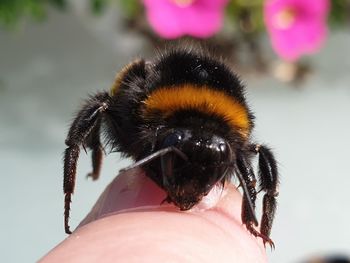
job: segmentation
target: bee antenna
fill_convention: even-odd
[[[142,159],[127,167],[120,170],[120,172],[124,172],[128,170],[136,168],[144,165],[168,153],[172,152],[180,156],[184,161],[188,161],[188,159],[187,155],[177,148],[173,146],[171,146],[159,150],[149,155]]]

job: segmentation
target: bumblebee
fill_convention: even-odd
[[[103,152],[100,136],[102,132],[106,135],[106,139],[113,151],[119,151],[126,157],[130,157],[136,162],[126,169],[141,167],[152,180],[167,193],[166,201],[175,205],[181,210],[189,210],[208,194],[215,184],[228,182],[233,176],[237,177],[243,190],[242,209],[242,221],[253,235],[274,247],[274,242],[269,238],[275,212],[279,181],[276,161],[269,147],[251,142],[251,133],[254,126],[254,117],[246,102],[243,85],[235,73],[220,59],[214,57],[203,51],[189,48],[174,48],[162,53],[152,61],[136,60],[123,68],[117,75],[110,91],[102,91],[88,98],[71,125],[65,142],[67,146],[64,156],[64,187],[65,201],[64,224],[66,233],[71,233],[69,223],[70,204],[75,184],[77,162],[81,147],[92,150],[92,171],[88,176],[95,180],[99,177]],[[255,213],[255,205],[257,194],[256,185],[257,181],[252,166],[252,158],[258,154],[258,168],[259,192],[264,191],[262,215],[259,231],[254,228],[259,225]]]

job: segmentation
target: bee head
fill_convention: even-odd
[[[228,164],[232,162],[233,156],[230,146],[225,139],[214,134],[198,129],[194,130],[177,128],[169,131],[162,136],[160,148],[174,147],[179,152],[183,154],[182,156],[174,152],[170,152],[161,157],[161,173],[163,186],[172,202],[183,210],[189,209],[201,200],[212,188],[215,184],[225,177],[229,168]]]

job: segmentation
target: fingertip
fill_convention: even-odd
[[[158,207],[165,198],[166,196],[165,192],[155,184],[152,180],[148,178],[142,170],[136,168],[122,172],[109,184],[89,213],[79,225],[78,228],[93,221],[122,211],[126,211],[131,209],[153,207],[153,206]]]
[[[170,260],[177,262],[267,262],[266,254],[262,240],[250,234],[241,222],[241,212],[242,196],[233,184],[227,184],[224,189],[218,187],[206,196],[201,204],[188,211],[181,211],[172,205],[160,205],[166,196],[165,192],[159,187],[138,168],[122,173],[111,182],[90,212],[75,231],[64,241],[43,258],[43,262],[113,262],[117,260],[121,262],[157,262]]]
[[[215,211],[208,211],[205,217],[200,213],[182,212],[169,209],[163,210],[136,211],[111,215],[92,222],[78,229],[69,237],[45,257],[42,262],[165,262],[238,262],[267,262],[266,255],[263,249],[245,231],[240,224],[231,222],[225,217],[218,218]]]

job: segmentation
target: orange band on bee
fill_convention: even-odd
[[[251,129],[251,125],[247,110],[244,106],[232,97],[221,91],[216,90],[206,86],[196,86],[189,84],[185,84],[180,86],[163,87],[155,90],[144,100],[145,109],[144,113],[146,117],[151,113],[155,111],[161,112],[164,117],[169,117],[174,113],[182,110],[193,109],[206,114],[215,115],[224,119],[233,129],[238,131],[244,138],[248,137]]]

